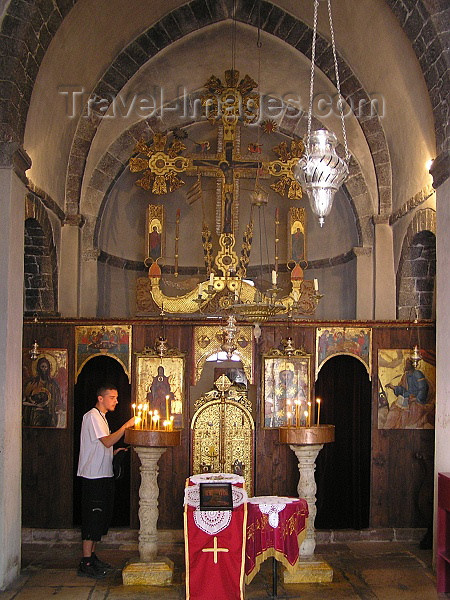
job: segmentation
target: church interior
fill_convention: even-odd
[[[80,529],[80,483],[76,475],[82,415],[95,404],[95,390],[106,381],[118,388],[119,404],[108,416],[111,432],[137,414],[136,433],[173,434],[157,461],[152,509],[159,542],[181,560],[186,479],[197,474],[232,473],[244,478],[248,497],[299,497],[302,490],[313,498],[312,530],[322,554],[330,554],[331,540],[405,541],[429,552],[429,568],[439,592],[450,592],[450,520],[440,516],[438,474],[450,473],[450,396],[446,360],[450,348],[449,169],[449,8],[446,0],[151,0],[7,0],[0,4],[2,65],[1,98],[1,246],[2,310],[0,324],[5,346],[0,352],[0,543],[0,591],[16,583],[30,556],[21,559],[21,548],[34,538],[52,543]],[[141,460],[131,434],[120,445],[130,446],[116,490],[112,527],[118,536],[140,531]],[[295,436],[332,426],[332,437],[322,442],[308,474],[316,489],[302,488],[302,461]]]

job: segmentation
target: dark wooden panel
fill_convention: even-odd
[[[24,427],[22,438],[22,522],[25,527],[63,528],[72,527],[73,486],[73,389],[74,381],[73,328],[69,326],[39,324],[32,327],[24,327],[23,344],[26,349],[36,338],[41,348],[68,348],[68,392],[67,429],[53,429]]]
[[[373,322],[359,325],[373,328],[371,503],[370,527],[426,527],[432,487],[429,475],[432,471],[434,430],[377,430],[378,383],[377,378],[377,348],[408,348],[414,335],[406,324]],[[74,466],[73,398],[74,380],[74,326],[93,323],[87,320],[68,321],[53,319],[47,323],[36,326],[28,321],[24,326],[24,346],[29,346],[35,336],[43,347],[68,348],[69,357],[68,427],[64,430],[23,429],[23,525],[34,527],[72,527]],[[315,326],[324,327],[323,322],[293,320],[290,324],[270,323],[263,325],[259,343],[255,343],[254,378],[257,415],[255,421],[255,494],[295,495],[299,476],[296,457],[288,447],[278,444],[278,432],[263,429],[261,419],[262,402],[261,369],[261,355],[280,343],[282,338],[290,334],[296,347],[303,346],[312,356],[312,379],[314,371]],[[184,480],[190,475],[190,421],[186,419],[180,447],[166,451],[159,462],[159,528],[182,528]],[[190,405],[190,386],[193,369],[192,335],[194,326],[206,322],[168,319],[164,321],[165,333],[170,345],[186,352],[186,408]],[[161,320],[133,320],[133,351],[141,351],[147,346],[153,347],[163,325]],[[139,460],[133,451],[130,490],[131,504],[131,527],[138,527]],[[434,351],[434,328],[431,324],[420,328],[420,346]],[[330,324],[336,326],[359,326],[356,322]]]
[[[416,332],[412,332],[410,327],[382,327],[373,329],[373,371],[372,454],[371,527],[429,527],[429,506],[432,501],[433,488],[431,475],[434,452],[434,430],[379,430],[377,425],[378,419],[378,380],[376,375],[378,368],[378,349],[395,348],[408,348],[417,341]],[[431,350],[435,349],[435,333],[433,327],[420,329],[420,343],[422,348]]]

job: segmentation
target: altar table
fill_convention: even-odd
[[[243,600],[244,594],[245,535],[247,512],[247,495],[244,488],[244,477],[232,474],[208,474],[192,475],[187,481],[185,492],[184,528],[185,534],[186,584],[186,600]],[[233,511],[225,510],[204,511],[200,509],[200,494],[199,485],[204,482],[228,482],[232,484]]]
[[[193,475],[186,481],[184,518],[185,522],[186,600],[244,600],[244,583],[250,583],[259,570],[262,562],[270,556],[279,561],[289,570],[293,570],[298,560],[300,545],[306,535],[306,522],[308,515],[308,505],[305,499],[270,496],[248,498],[244,488],[244,478],[233,474],[207,474]],[[199,483],[213,481],[228,482],[232,483],[233,511],[200,511]]]
[[[274,558],[279,561],[289,570],[293,570],[298,560],[300,546],[306,535],[306,522],[308,515],[308,505],[305,499],[271,496],[249,498],[247,506],[246,546],[245,555],[245,583],[249,584],[258,572],[263,561],[270,557]]]

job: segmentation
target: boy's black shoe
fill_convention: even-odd
[[[78,576],[82,576],[97,579],[103,579],[106,575],[106,571],[100,568],[95,565],[94,561],[87,562],[82,560],[79,565],[77,572]]]
[[[92,561],[95,567],[105,571],[113,570],[113,568],[110,564],[106,562],[101,560],[95,553],[92,553],[91,558]]]

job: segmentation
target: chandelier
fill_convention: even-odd
[[[327,0],[332,47],[338,96],[338,104],[341,121],[345,150],[345,160],[338,156],[335,149],[337,142],[335,134],[324,129],[311,132],[313,101],[315,65],[315,57],[319,0],[314,0],[314,16],[312,50],[307,138],[304,157],[299,160],[293,171],[296,178],[307,192],[312,210],[319,218],[319,223],[322,228],[326,216],[330,213],[335,193],[340,187],[346,178],[349,171],[348,167],[349,157],[343,111],[343,102],[341,94],[331,10],[331,0]]]

